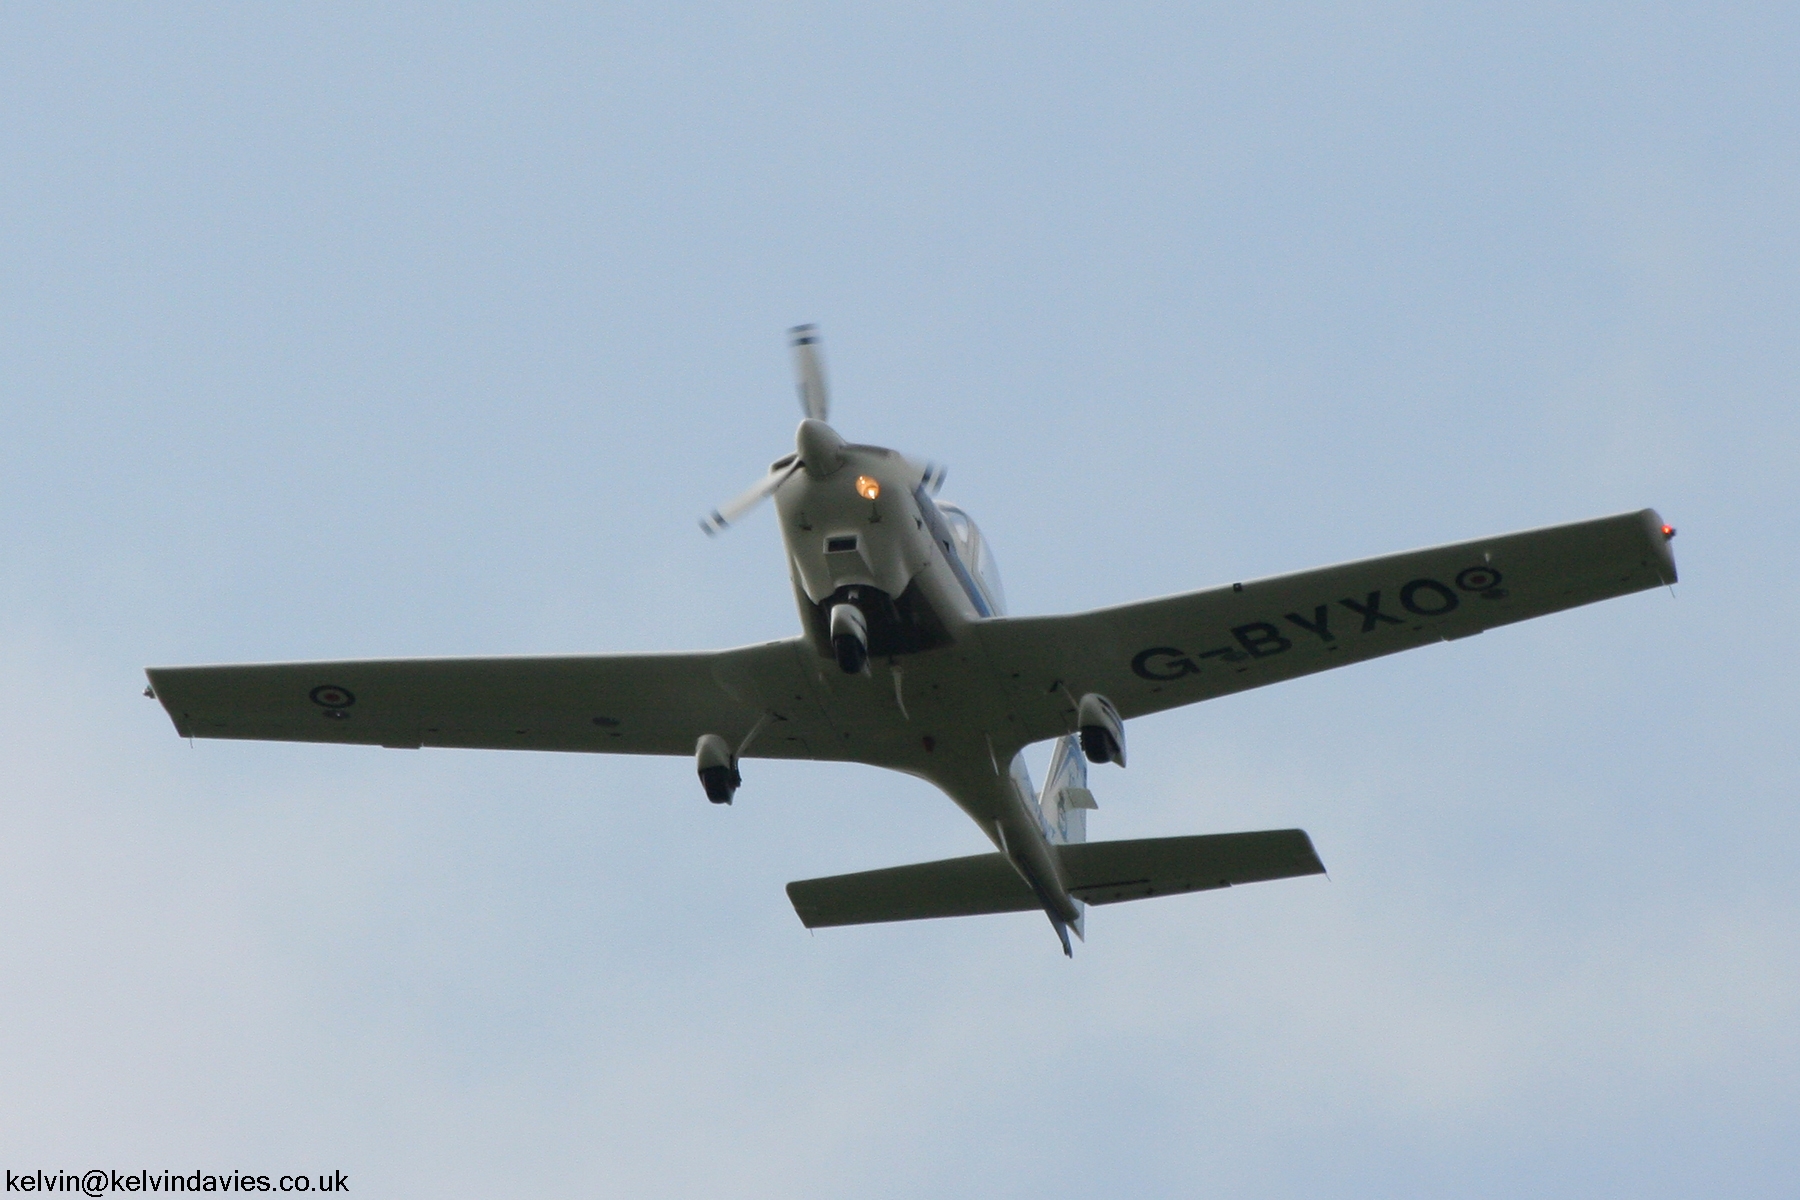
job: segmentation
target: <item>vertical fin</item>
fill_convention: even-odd
[[[1046,836],[1053,846],[1087,841],[1086,810],[1096,806],[1087,785],[1087,760],[1075,735],[1067,735],[1056,742],[1038,801]],[[1076,899],[1077,916],[1069,926],[1077,936],[1085,940],[1085,903]],[[1072,955],[1067,929],[1052,917],[1067,954]]]
[[[1074,734],[1058,739],[1053,750],[1048,772],[1039,800],[1048,839],[1055,844],[1081,843],[1086,841],[1085,815],[1088,809],[1096,806],[1087,787],[1087,761]]]

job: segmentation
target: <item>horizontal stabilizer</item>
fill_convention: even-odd
[[[1070,894],[1090,904],[1105,904],[1325,872],[1304,830],[1281,830],[1083,843],[1057,847]]]
[[[1043,904],[1003,854],[992,853],[788,883],[787,892],[803,924],[810,928],[895,921],[1038,910]]]
[[[1089,903],[1100,904],[1225,887],[1239,884],[1320,873],[1325,870],[1305,833],[1298,829],[1056,845],[1069,894]],[[986,854],[789,883],[786,890],[803,924],[809,928],[1007,912],[1040,910],[1042,903],[1003,854]]]

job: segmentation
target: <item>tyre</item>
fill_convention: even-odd
[[[847,674],[859,674],[863,670],[868,658],[867,646],[859,639],[847,634],[834,639],[833,646],[840,669]]]

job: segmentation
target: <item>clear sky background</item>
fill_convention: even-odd
[[[0,28],[0,1166],[346,1173],[359,1196],[753,1196],[1789,1197],[1800,1174],[1800,901],[1795,898],[1800,384],[1800,20],[1785,6],[1503,5],[546,6],[8,5]],[[857,767],[751,762],[736,806],[707,805],[686,760],[182,742],[143,689],[143,665],[306,658],[711,648],[790,635],[798,623],[770,514],[709,542],[694,522],[789,448],[797,417],[782,331],[819,321],[842,432],[936,459],[996,547],[1014,612],[1070,610],[1653,504],[1677,526],[1681,585],[1132,723],[1130,770],[1095,770],[1096,838],[1304,826],[1332,875],[1097,910],[1071,963],[1038,915],[806,933],[781,891],[787,880],[984,850],[975,827],[924,783]]]

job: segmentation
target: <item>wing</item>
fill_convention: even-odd
[[[709,653],[600,656],[410,659],[152,668],[147,671],[153,691],[183,736],[367,744],[408,748],[431,746],[692,755],[699,735],[716,732],[735,745],[755,728],[749,756],[804,758],[829,745],[826,723],[800,665],[798,639]]]
[[[993,619],[980,624],[980,638],[995,669],[1011,684],[1027,743],[1070,732],[1074,718],[1071,697],[1094,691],[1109,698],[1123,717],[1139,716],[1443,640],[1676,581],[1665,525],[1652,509],[1617,516],[1488,538],[1066,616]]]

